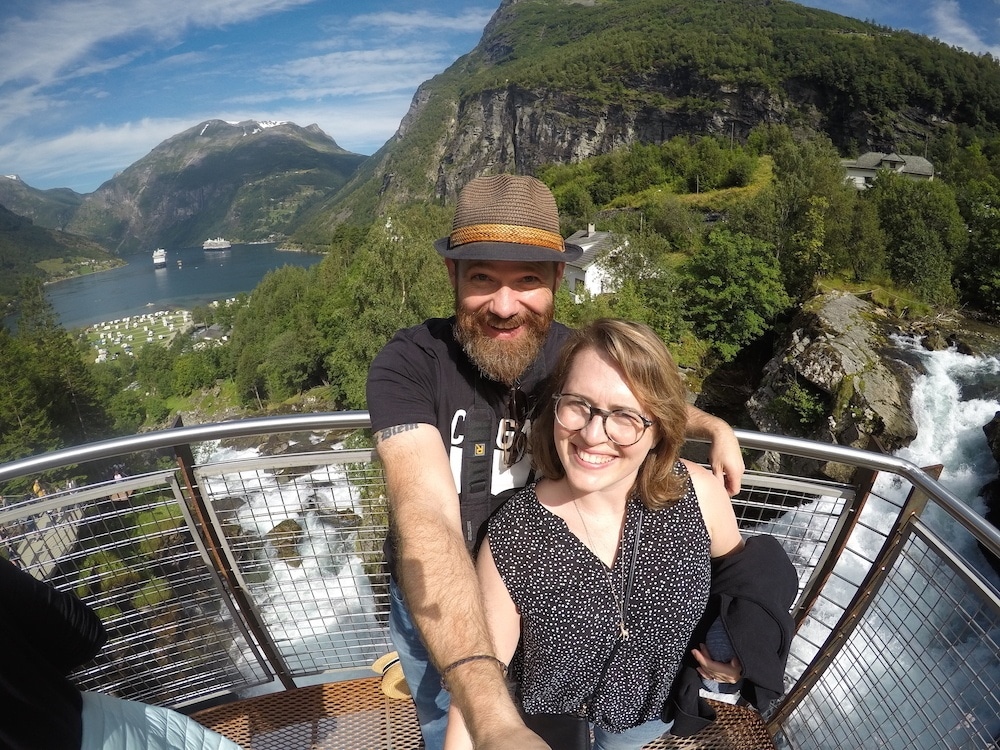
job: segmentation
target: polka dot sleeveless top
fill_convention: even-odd
[[[659,716],[693,631],[707,604],[710,584],[710,540],[689,476],[684,498],[660,511],[641,510],[637,500],[628,503],[623,537],[608,582],[608,568],[569,529],[563,520],[540,505],[532,484],[510,499],[494,516],[488,527],[491,548],[498,570],[522,618],[523,661],[520,688],[526,713],[569,713],[585,707],[590,719],[609,732],[621,732]],[[616,586],[618,599],[623,601],[637,530],[640,538],[632,591],[624,612],[628,636],[614,652],[601,685],[601,674],[620,636],[619,609],[610,585]],[[676,472],[687,476],[687,469],[678,461]]]

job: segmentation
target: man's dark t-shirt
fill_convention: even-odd
[[[437,427],[448,455],[456,486],[460,491],[467,418],[476,404],[487,407],[492,413],[491,437],[489,442],[491,491],[494,496],[524,485],[528,479],[529,462],[526,458],[509,468],[504,463],[504,450],[514,436],[515,423],[506,412],[511,388],[485,377],[470,360],[454,336],[454,317],[447,319],[431,319],[417,326],[399,331],[376,356],[369,371],[367,386],[367,400],[373,433],[402,424],[430,424]],[[559,352],[571,329],[553,322],[540,355],[519,380],[518,386],[528,397],[529,409],[534,406],[543,382],[554,366]],[[469,528],[463,530],[470,548],[476,540],[484,517],[462,520]],[[390,570],[395,573],[391,534],[386,549]]]

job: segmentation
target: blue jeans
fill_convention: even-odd
[[[399,656],[404,675],[414,702],[426,750],[442,750],[444,742],[450,698],[449,693],[442,688],[440,675],[429,659],[429,655],[412,620],[397,583],[390,579],[390,608],[389,627],[390,637]]]
[[[665,723],[658,719],[654,719],[641,725],[632,728],[620,733],[611,733],[597,726],[593,726],[594,734],[594,750],[639,750],[647,744],[670,730],[673,722]]]

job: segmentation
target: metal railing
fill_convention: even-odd
[[[372,674],[371,662],[391,648],[385,626],[388,591],[380,554],[389,519],[381,471],[370,450],[311,445],[366,432],[367,413],[344,412],[257,419],[184,427],[66,449],[0,466],[0,485],[37,476],[86,475],[111,458],[156,468],[118,481],[92,481],[30,497],[5,497],[0,514],[0,552],[59,588],[73,590],[101,614],[111,637],[100,657],[75,675],[82,687],[190,711],[223,698]],[[737,431],[742,446],[783,463],[793,458],[798,476],[749,471],[735,504],[744,534],[769,533],[780,539],[798,571],[800,586],[794,612],[798,626],[786,672],[787,694],[765,715],[779,746],[800,749],[857,747],[989,748],[1000,734],[1000,596],[988,556],[1000,557],[1000,532],[918,466],[895,457],[773,435]],[[226,445],[258,435],[260,446],[241,450]],[[818,479],[822,474],[852,477],[848,483]],[[162,450],[173,449],[176,465],[168,466]]]

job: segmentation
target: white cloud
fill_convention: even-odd
[[[188,28],[220,26],[242,22],[310,3],[316,0],[171,0],[76,0],[57,2],[50,0],[34,4],[32,17],[6,17],[0,39],[0,84],[17,79],[34,81],[46,85],[63,76],[71,76],[92,64],[87,57],[102,43],[131,36],[144,37],[163,43],[175,40]]]
[[[348,50],[298,59],[264,69],[261,74],[283,84],[280,94],[297,99],[319,98],[332,96],[381,94],[405,89],[412,93],[419,84],[441,71],[451,60],[446,57],[443,49],[430,49],[425,45],[414,44],[409,46],[394,46],[378,49]]]
[[[447,15],[421,10],[408,13],[388,12],[358,15],[351,19],[350,25],[358,27],[371,27],[397,33],[411,33],[429,30],[437,32],[448,30],[466,33],[480,33],[493,14],[493,10],[477,9],[466,9],[456,15]]]
[[[929,9],[928,14],[933,24],[933,28],[930,34],[946,44],[958,47],[970,52],[980,54],[988,52],[995,56],[1000,56],[1000,45],[991,45],[982,38],[967,21],[963,16],[962,8],[957,0],[935,0]]]

